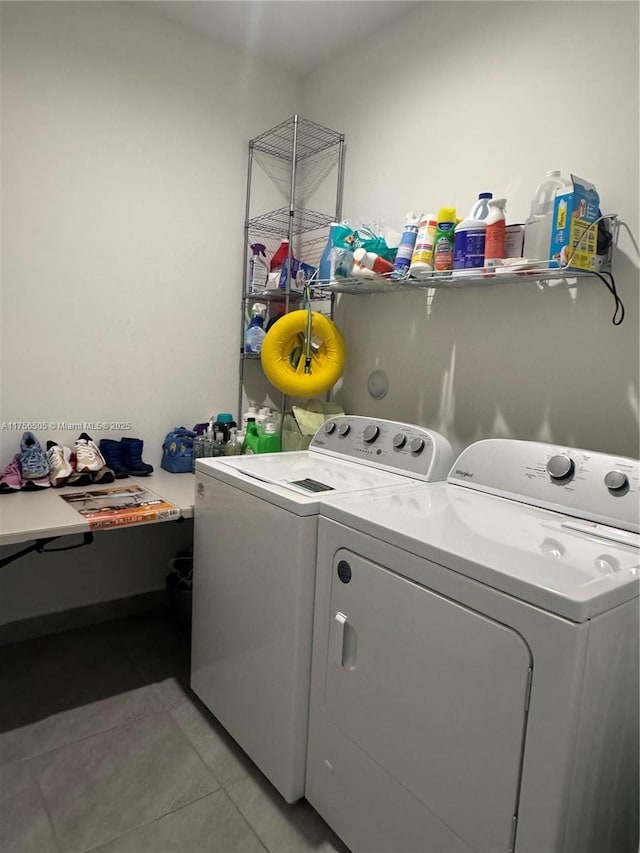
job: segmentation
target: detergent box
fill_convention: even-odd
[[[559,190],[555,198],[551,233],[550,258],[561,266],[588,271],[597,270],[597,247],[598,227],[596,222],[600,215],[598,192],[593,184],[575,175],[571,175],[572,186]]]

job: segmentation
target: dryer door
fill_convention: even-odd
[[[341,549],[335,557],[333,569],[325,702],[332,723],[473,850],[491,852],[510,850],[517,803],[526,725],[528,687],[532,663],[528,646],[516,631],[412,582],[395,572]]]

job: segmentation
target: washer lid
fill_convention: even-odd
[[[638,535],[602,525],[579,524],[574,517],[445,483],[379,490],[374,493],[330,498],[322,503],[322,515],[437,563],[475,580],[576,622],[581,622],[640,595],[640,556]],[[425,565],[424,577],[411,574],[411,579],[429,587],[428,569]]]
[[[294,452],[252,455],[247,456],[198,459],[196,465],[198,473],[209,475],[300,515],[318,514],[320,503],[328,497],[338,494],[414,483],[405,476],[382,471],[356,462],[351,462],[309,451]]]

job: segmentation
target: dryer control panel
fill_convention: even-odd
[[[474,444],[465,449],[454,464],[448,478],[450,483],[494,494],[637,533],[640,529],[640,461],[629,458],[543,443],[503,439],[488,439]]]
[[[381,469],[427,481],[445,480],[454,460],[453,451],[447,439],[435,431],[420,426],[398,422],[350,415],[332,417],[317,431],[308,450],[353,460]]]

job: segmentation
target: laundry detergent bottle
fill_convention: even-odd
[[[571,180],[561,175],[559,169],[547,172],[545,179],[537,187],[531,206],[530,214],[525,224],[523,256],[531,260],[547,261],[551,256],[551,237],[554,205],[557,192],[572,185]]]

